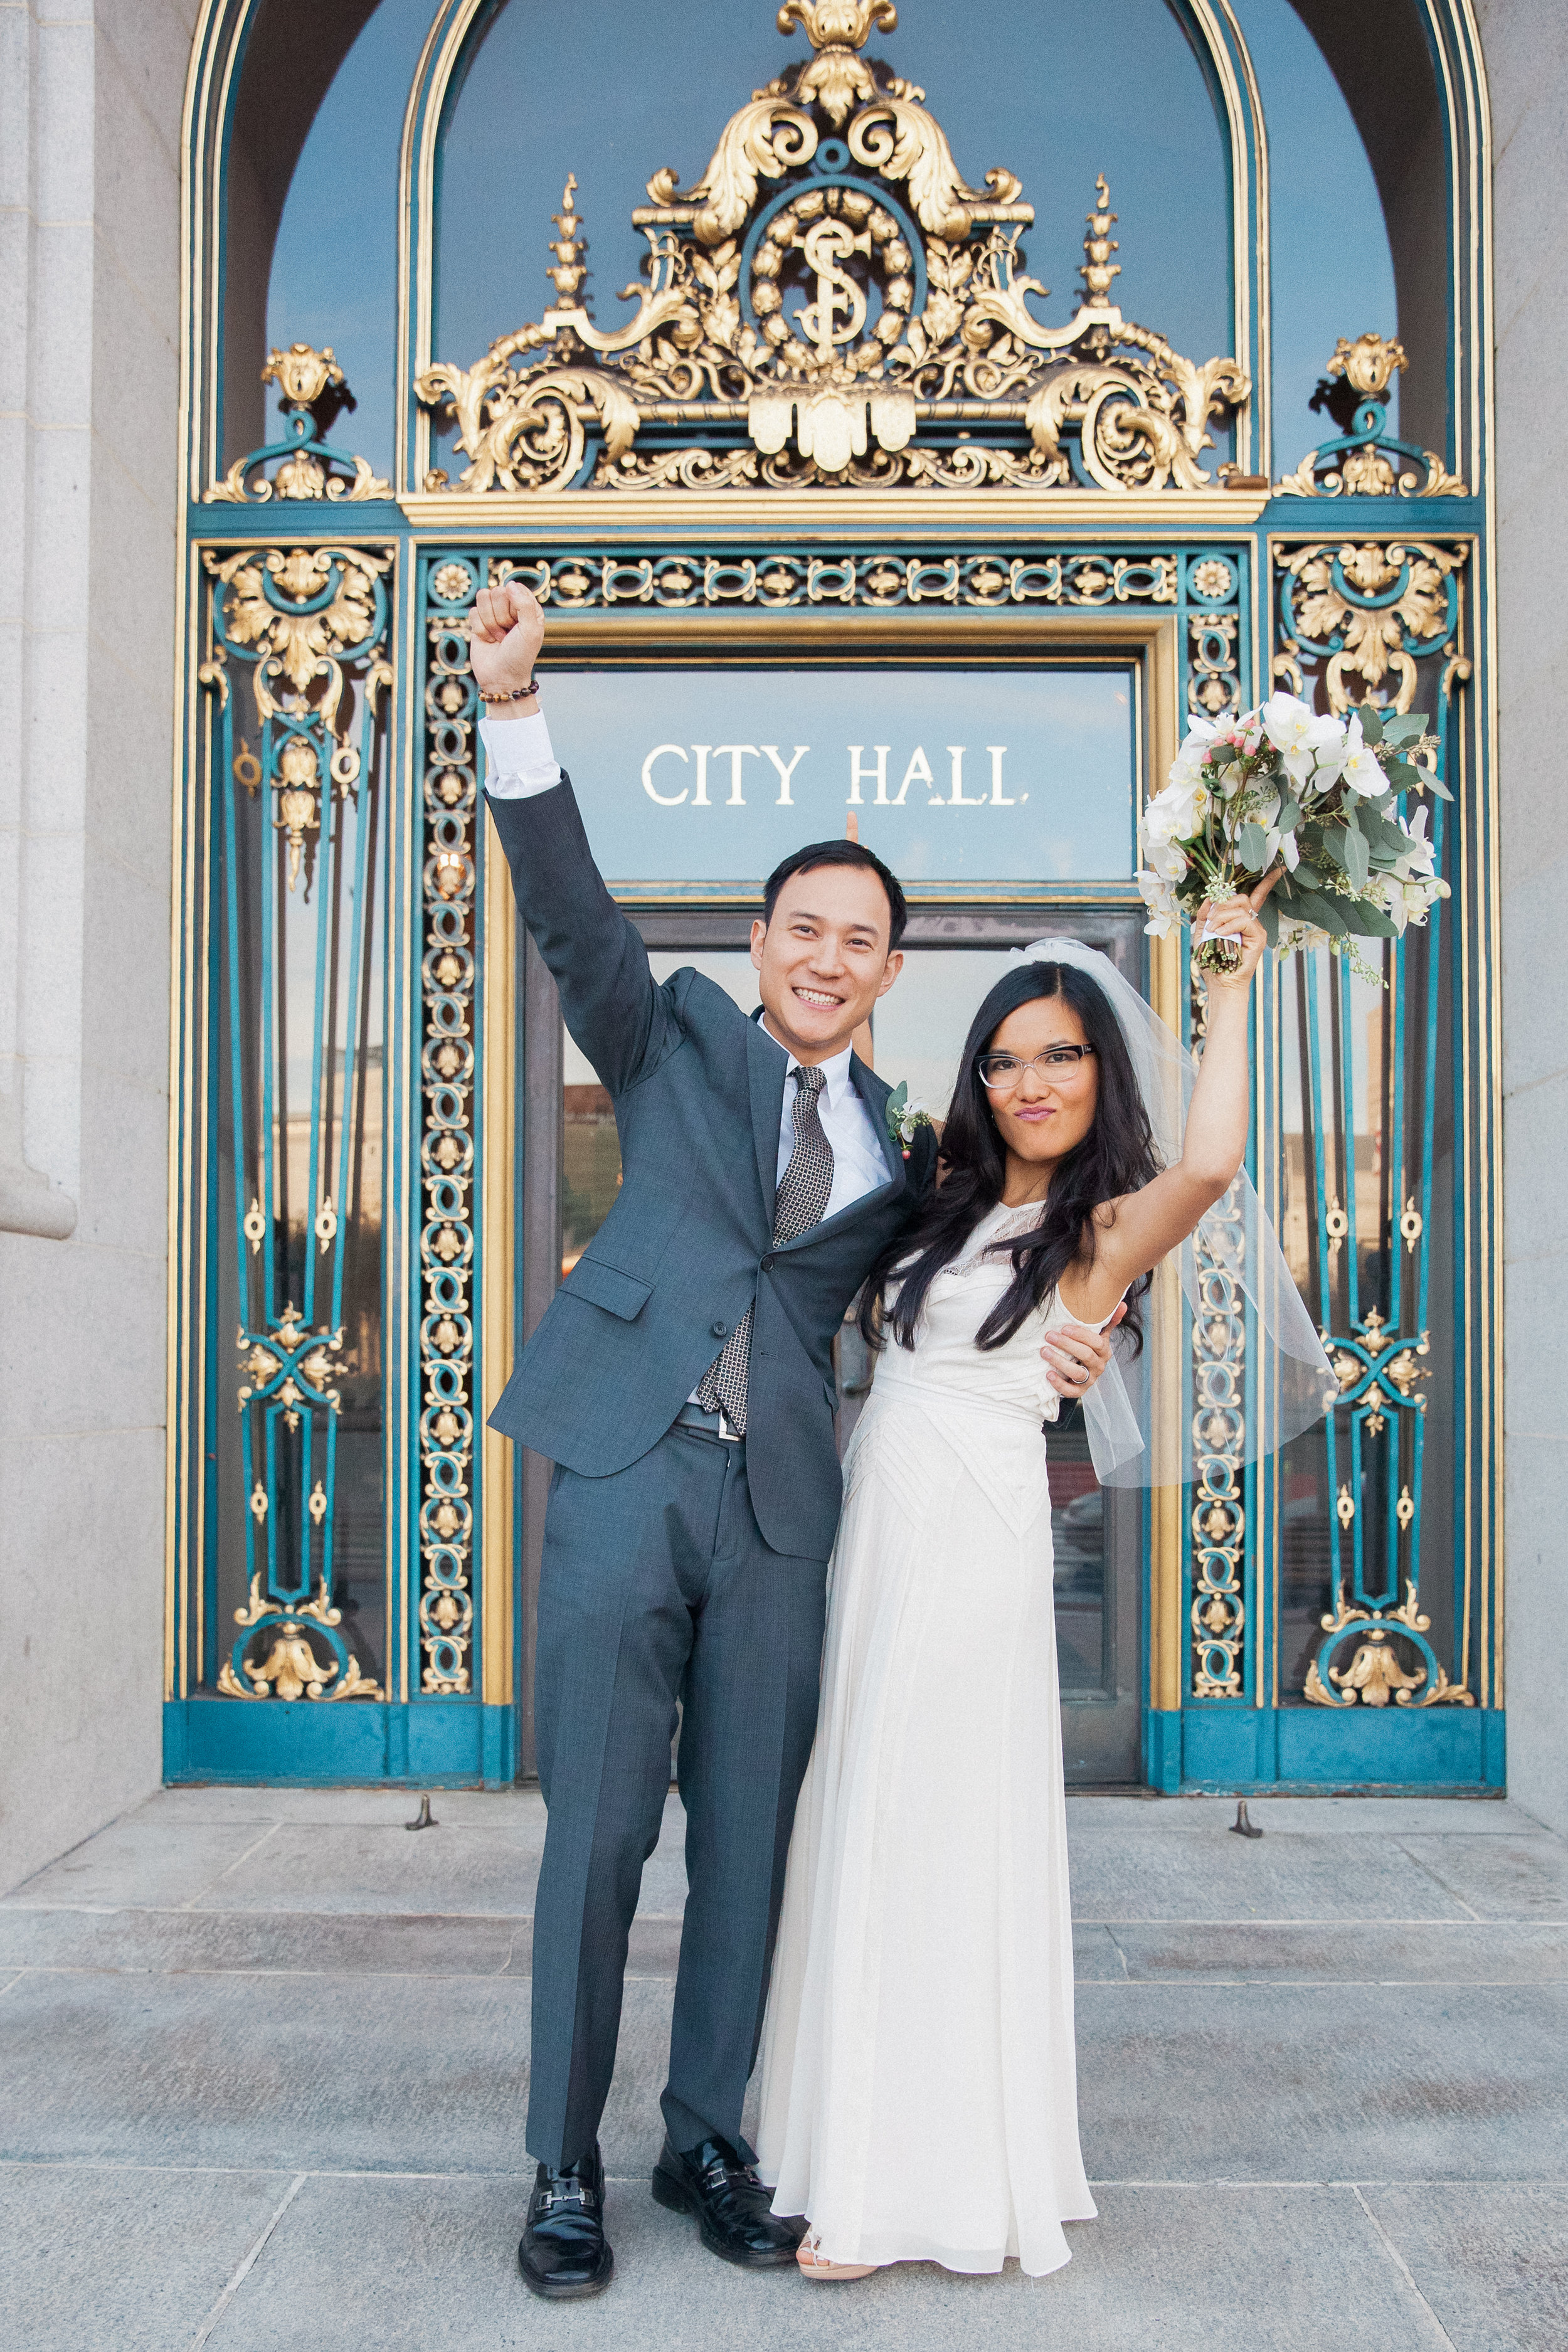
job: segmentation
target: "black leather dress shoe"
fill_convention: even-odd
[[[548,2299],[580,2298],[598,2294],[611,2283],[615,2257],[604,2238],[603,2215],[604,2173],[598,2147],[569,2169],[556,2170],[540,2162],[519,2248],[519,2263],[524,2282],[534,2294]]]
[[[665,2208],[695,2215],[704,2247],[724,2260],[748,2267],[780,2267],[793,2263],[805,2224],[773,2215],[770,2210],[772,2194],[733,2147],[722,2139],[710,2138],[685,2154],[675,2151],[667,2137],[652,2175],[652,2196]]]

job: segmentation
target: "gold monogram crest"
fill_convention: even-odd
[[[637,310],[616,328],[600,328],[582,300],[586,233],[569,179],[550,250],[554,301],[540,320],[500,337],[472,367],[438,361],[416,378],[416,398],[453,419],[462,492],[728,487],[1089,487],[1126,492],[1209,488],[1210,423],[1247,402],[1250,383],[1234,357],[1188,362],[1160,335],[1124,319],[1110,299],[1116,218],[1102,175],[1087,223],[1079,306],[1063,328],[1048,329],[1030,304],[1048,290],[1022,269],[1018,240],[1035,217],[1016,174],[996,166],[968,185],[922,90],[859,54],[872,31],[897,27],[893,0],[784,0],[778,30],[805,29],[814,55],[755,93],[726,122],[702,179],[683,193],[672,171],[656,172],[632,220],[647,238],[646,282],[626,291]],[[439,468],[423,485],[433,493],[453,487]]]

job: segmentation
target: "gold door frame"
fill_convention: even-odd
[[[662,667],[679,657],[697,667],[778,667],[790,659],[912,668],[943,656],[966,667],[1037,666],[1078,659],[1131,661],[1136,687],[1134,770],[1138,814],[1168,772],[1182,731],[1180,625],[1176,614],[931,614],[902,613],[892,618],[878,613],[549,615],[542,667]],[[510,1370],[519,1174],[515,1074],[519,1066],[517,925],[505,861],[488,853],[485,863],[485,1177],[482,1213],[485,1319],[481,1355],[482,1410],[491,1409]],[[513,1663],[523,1575],[510,1443],[486,1427],[483,1459],[481,1688],[487,1705],[517,1705]],[[1163,1487],[1152,1494],[1146,1610],[1149,1636],[1148,1706],[1160,1712],[1181,1710],[1183,1642],[1181,1487]],[[1107,904],[1106,888],[1011,883],[910,886],[910,908],[972,910],[1039,896],[1042,908]],[[614,896],[630,913],[721,910],[756,904],[757,891],[738,894],[731,884],[615,882]],[[1171,939],[1149,941],[1149,997],[1156,1012],[1180,1034],[1180,943]],[[1164,1392],[1181,1394],[1181,1314],[1162,1315],[1159,1343],[1171,1359]],[[1142,906],[1131,882],[1123,894],[1127,908]]]

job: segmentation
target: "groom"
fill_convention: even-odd
[[[907,1162],[886,1121],[889,1087],[852,1052],[851,1039],[901,970],[906,904],[894,875],[858,843],[831,840],[795,852],[770,878],[751,942],[763,1012],[748,1021],[718,986],[688,968],[656,987],[640,936],[605,891],[532,690],[543,618],[531,593],[514,581],[479,593],[471,631],[472,668],[487,709],[488,798],[522,915],[558,984],[566,1025],[613,1097],[625,1173],[616,1202],[521,1353],[491,1424],[554,1461],[539,1597],[535,1714],[548,1833],[536,1900],[528,2147],[539,2166],[519,2252],[524,2281],[547,2298],[594,2294],[610,2283],[597,2129],[613,2074],[628,1941],[644,1863],[658,1841],[678,1706],[688,1882],[655,2199],[694,2216],[710,2252],[748,2267],[791,2263],[799,2226],[774,2217],[742,2134],[742,2104],[756,2052],[795,1804],[814,1738],[828,1560],[843,1496],[834,1434],[833,1338],[873,1261],[930,1194],[937,1155],[931,1129],[917,1129]],[[1054,1386],[1080,1396],[1110,1358],[1098,1335],[1070,1330],[1049,1361]]]

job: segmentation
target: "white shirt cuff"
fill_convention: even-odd
[[[479,731],[487,756],[486,790],[494,797],[529,797],[557,785],[562,772],[554,756],[545,719],[542,711],[510,719],[481,719]]]

